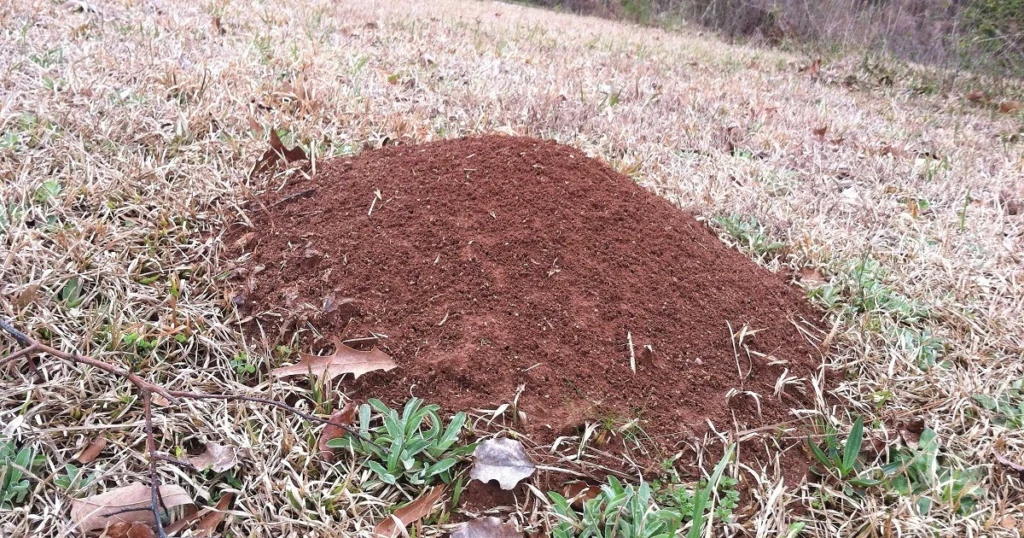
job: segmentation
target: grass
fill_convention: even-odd
[[[962,86],[937,85],[895,69],[866,75],[860,58],[835,58],[814,77],[800,71],[810,58],[720,43],[714,39],[500,4],[461,1],[369,3],[276,0],[252,4],[187,0],[171,4],[90,2],[97,10],[74,11],[58,2],[0,2],[0,309],[3,315],[55,346],[132,366],[148,378],[193,391],[259,392],[323,414],[345,399],[339,388],[273,383],[261,371],[286,353],[239,335],[240,316],[223,292],[220,233],[252,195],[281,182],[248,178],[248,171],[265,149],[268,129],[278,129],[318,160],[394,140],[403,144],[493,131],[553,138],[608,161],[657,193],[707,220],[736,214],[734,241],[767,267],[785,276],[810,267],[825,277],[810,292],[827,309],[835,393],[805,413],[838,432],[850,432],[853,416],[863,416],[864,447],[882,442],[882,455],[860,454],[860,476],[881,484],[863,488],[827,480],[787,481],[774,460],[748,466],[740,440],[740,462],[725,469],[749,491],[750,505],[730,523],[791,536],[882,535],[894,528],[904,535],[1013,536],[1024,515],[1019,479],[992,459],[994,449],[1019,463],[1024,446],[1015,381],[1024,377],[1024,308],[1020,272],[1024,220],[1007,212],[1007,200],[1021,201],[1024,117],[967,101]],[[277,411],[243,404],[199,403],[159,412],[160,450],[171,452],[212,436],[246,455],[230,477],[160,468],[164,481],[183,485],[204,505],[228,491],[238,494],[227,524],[234,535],[367,535],[402,495],[395,488],[365,489],[380,476],[353,457],[322,468],[313,426]],[[52,367],[39,379],[10,370],[0,374],[0,423],[14,454],[33,453],[33,466],[17,478],[11,509],[0,510],[0,532],[10,536],[61,536],[67,533],[68,498],[146,477],[141,410],[125,384],[84,368]],[[544,491],[519,498],[514,517],[532,531],[556,520]],[[102,432],[110,441],[102,459],[69,470],[74,453]],[[713,468],[717,439],[696,441],[687,458]],[[594,465],[589,446],[557,457],[556,466]],[[905,434],[905,424],[920,420],[931,433],[926,443]]]

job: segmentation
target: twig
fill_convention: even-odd
[[[144,421],[146,437],[146,447],[149,454],[150,494],[150,507],[138,509],[151,511],[155,520],[156,534],[159,538],[168,538],[162,522],[163,504],[160,489],[160,480],[158,472],[158,461],[165,461],[194,468],[191,464],[170,457],[157,451],[156,441],[153,430],[152,409],[152,398],[155,393],[167,399],[169,403],[177,403],[180,399],[207,400],[243,401],[259,403],[274,406],[312,422],[333,425],[381,449],[387,454],[387,449],[362,435],[359,431],[346,424],[338,423],[303,412],[285,403],[264,398],[236,395],[204,394],[171,390],[152,383],[125,369],[95,358],[65,352],[44,344],[18,330],[5,320],[0,319],[0,329],[13,337],[22,348],[0,359],[0,367],[21,358],[29,359],[36,354],[46,354],[66,362],[88,365],[125,379],[134,386],[143,404]]]

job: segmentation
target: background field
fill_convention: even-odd
[[[715,39],[492,2],[170,2],[0,1],[0,311],[16,325],[65,349],[136,366],[151,379],[183,389],[304,397],[309,388],[266,381],[249,389],[238,361],[278,365],[273,350],[244,342],[218,273],[219,235],[253,193],[274,185],[248,179],[250,168],[267,146],[267,128],[279,128],[286,144],[301,143],[317,159],[355,153],[390,141],[402,144],[488,132],[537,136],[575,145],[706,220],[772,270],[800,274],[817,301],[831,309],[837,406],[819,405],[818,418],[845,436],[855,415],[864,416],[875,454],[861,454],[865,470],[892,461],[894,453],[915,448],[922,427],[935,432],[939,449],[909,495],[887,486],[852,492],[834,481],[779,485],[771,470],[729,469],[753,485],[752,504],[722,534],[783,537],[793,522],[804,522],[804,535],[1018,535],[1024,527],[1020,477],[995,460],[997,454],[1022,465],[1024,414],[1012,385],[1024,376],[1022,253],[1024,233],[1024,119],[1000,91],[968,79],[944,88],[928,70],[847,58],[818,66],[809,58],[726,44]],[[212,480],[165,465],[161,475],[206,502],[229,490],[238,494],[229,529],[237,536],[365,536],[396,499],[376,499],[347,486],[369,477],[363,469],[320,468],[314,429],[299,419],[253,405],[197,403],[159,413],[165,451],[190,439],[231,443],[243,449],[242,463],[231,479]],[[106,453],[92,465],[106,486],[146,478],[140,407],[127,384],[94,371],[53,364],[38,379],[14,369],[3,372],[0,395],[3,432],[45,456],[25,505],[0,514],[0,533],[9,536],[67,536],[69,496],[52,482],[78,448],[102,430],[111,438]],[[536,527],[545,518],[542,502],[523,506],[522,524]],[[0,354],[15,349],[5,338]]]

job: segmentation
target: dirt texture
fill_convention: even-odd
[[[233,229],[227,239],[239,278],[237,300],[262,326],[253,332],[285,343],[297,328],[312,326],[325,336],[323,340],[303,339],[307,351],[330,348],[328,337],[384,335],[379,344],[400,367],[339,382],[356,401],[374,397],[399,405],[414,395],[452,410],[493,408],[516,399],[526,421],[519,428],[537,443],[549,443],[560,435],[576,432],[587,420],[619,425],[638,418],[642,437],[669,456],[708,433],[708,421],[721,431],[751,428],[793,419],[789,410],[809,406],[810,381],[822,356],[796,326],[814,333],[819,314],[807,304],[799,290],[725,245],[704,224],[600,162],[570,147],[535,139],[490,136],[368,151],[356,157],[319,162],[313,178],[294,176],[284,187],[268,192],[248,209],[252,227]],[[775,386],[783,374],[803,380],[778,393]],[[730,336],[744,329],[750,334],[740,342]]]

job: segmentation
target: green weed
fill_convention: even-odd
[[[753,216],[743,216],[736,214],[717,217],[712,220],[723,227],[725,231],[737,241],[744,250],[753,253],[762,258],[773,256],[779,253],[785,246],[781,241],[774,241],[769,238],[763,225]]]
[[[461,412],[455,415],[445,427],[438,413],[441,407],[433,404],[424,406],[421,399],[411,398],[400,413],[376,399],[372,399],[366,404],[361,405],[358,412],[359,432],[378,446],[349,435],[327,442],[329,447],[349,449],[360,455],[367,457],[366,466],[371,469],[382,483],[390,485],[407,484],[417,486],[431,484],[439,480],[445,483],[451,483],[453,476],[452,468],[475,449],[475,444],[457,445],[467,422],[467,414]],[[373,410],[379,414],[382,423],[374,426]],[[386,452],[379,447],[388,448]]]
[[[707,481],[702,481],[694,493],[680,487],[655,496],[649,483],[642,482],[637,486],[622,484],[611,475],[597,496],[584,502],[581,513],[576,511],[565,497],[556,492],[548,492],[554,512],[559,521],[551,532],[552,538],[669,538],[675,536],[685,522],[692,522],[686,538],[697,538],[703,535],[706,520],[709,527],[715,518],[728,519],[738,502],[739,494],[735,489],[736,481],[723,475],[725,467],[731,459],[735,447],[730,446]],[[707,514],[713,495],[720,488],[725,489],[718,508]]]
[[[982,394],[975,394],[971,397],[983,408],[993,412],[992,422],[997,425],[1014,429],[1024,428],[1024,380],[1018,380],[1013,382],[1009,388],[995,397]]]
[[[36,462],[34,451],[28,447],[17,448],[13,440],[0,438],[0,509],[10,509],[23,503],[29,491],[31,484],[27,475]]]

